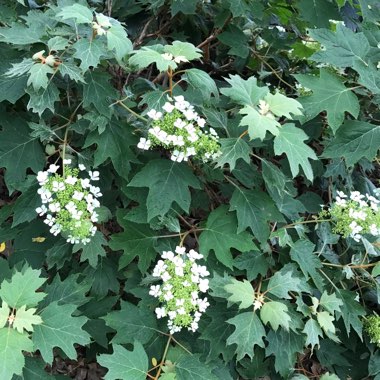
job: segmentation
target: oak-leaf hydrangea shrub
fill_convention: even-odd
[[[87,362],[97,361],[104,369],[105,379],[229,379],[262,377],[303,378],[317,368],[321,379],[379,377],[378,263],[380,219],[378,207],[378,153],[380,133],[378,109],[379,13],[376,1],[329,1],[285,3],[263,1],[131,1],[124,4],[63,0],[39,4],[6,1],[0,4],[0,102],[0,163],[5,184],[0,187],[5,202],[0,211],[0,275],[0,379],[34,376],[53,377],[44,371],[45,364],[53,364],[54,355],[75,360],[79,349]]]

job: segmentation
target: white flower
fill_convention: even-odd
[[[171,113],[174,109],[175,108],[174,105],[169,102],[166,102],[162,108],[168,113]]]
[[[208,306],[210,305],[208,301],[207,302],[207,298],[202,299],[204,300],[199,299],[198,302],[199,311],[201,312],[205,312]]]
[[[173,60],[173,55],[169,53],[164,53],[160,55],[162,56],[162,58],[169,61]]]
[[[184,255],[186,252],[186,247],[176,246],[175,252],[180,255]]]
[[[337,195],[341,198],[347,198],[347,195],[341,191],[337,191]]]
[[[177,314],[177,312],[175,311],[169,311],[168,314],[170,319],[172,319],[172,320],[176,318]]]
[[[65,184],[63,182],[53,181],[52,184],[52,190],[53,192],[64,191],[65,189]]]
[[[375,224],[371,224],[370,227],[370,233],[374,236],[380,235],[380,229],[378,228],[377,227]]]
[[[98,219],[99,215],[95,212],[93,212],[91,216],[91,221],[94,223],[98,222]]]
[[[160,277],[162,273],[166,270],[167,266],[164,262],[163,260],[159,260],[156,265],[152,274],[155,277]]]
[[[157,111],[153,109],[151,110],[147,113],[148,117],[149,117],[154,120],[158,120],[162,117],[162,113],[161,112],[157,112]]]
[[[163,307],[159,308],[156,308],[155,311],[157,318],[160,319],[166,316],[167,315],[166,313],[166,309]]]
[[[161,256],[162,258],[167,259],[171,261],[172,261],[174,257],[174,253],[171,251],[163,251],[162,255]]]
[[[101,188],[97,187],[90,185],[90,192],[97,198],[102,196],[102,192],[101,194],[100,189]]]
[[[200,128],[203,128],[205,126],[206,120],[202,118],[199,117],[197,120],[197,123]]]
[[[64,165],[70,165],[72,161],[71,159],[64,159],[63,162]]]
[[[89,171],[89,175],[91,180],[94,181],[98,181],[99,179],[99,171]]]
[[[56,225],[53,225],[49,231],[51,233],[56,236],[61,232],[61,226],[58,224],[54,224]]]
[[[78,179],[77,178],[70,175],[65,179],[65,183],[69,184],[70,185],[74,185],[77,181]]]
[[[48,181],[48,177],[49,173],[45,171],[39,171],[36,178],[40,185],[45,185]]]
[[[253,304],[254,306],[254,311],[255,311],[261,308],[263,304],[263,302],[261,300],[257,299],[256,298]]]
[[[38,214],[39,216],[43,216],[47,211],[47,207],[44,205],[40,205],[42,206],[35,209],[37,210],[35,210]]]
[[[174,58],[174,62],[178,63],[183,62],[189,62],[187,58],[183,56],[178,56]]]
[[[179,129],[183,129],[186,125],[187,123],[181,119],[179,118],[177,119],[176,119],[173,125]]]
[[[188,257],[193,261],[200,259],[204,258],[203,257],[203,255],[198,253],[198,252],[194,251],[196,250],[191,249],[188,254]]]
[[[82,187],[83,188],[85,189],[90,187],[91,185],[90,186],[90,181],[87,177],[86,179],[80,179]]]
[[[194,333],[198,328],[198,323],[194,321],[191,323],[191,329]]]
[[[71,214],[76,213],[77,209],[77,207],[73,201],[70,201],[65,207]]]
[[[56,219],[51,215],[49,214],[47,214],[46,219],[45,218],[44,223],[51,227],[51,225],[52,227]]]
[[[171,278],[170,274],[166,271],[165,270],[161,276],[163,282],[166,282],[171,279]]]
[[[176,306],[183,306],[185,301],[184,299],[177,299],[176,302]]]
[[[72,198],[77,200],[80,201],[83,199],[84,195],[84,193],[82,192],[78,192],[80,191],[75,190],[73,196],[72,194]]]
[[[174,150],[170,158],[172,159],[170,160],[177,162],[181,162],[183,161],[185,157],[183,152],[179,152],[178,150]]]
[[[162,294],[161,288],[160,285],[152,285],[150,288],[149,295],[153,295],[152,296],[157,298],[158,297]]]
[[[49,206],[49,210],[54,213],[59,212],[61,208],[60,209],[60,204],[57,202],[53,203],[50,203]]]
[[[268,114],[270,112],[269,108],[269,104],[264,100],[259,100],[259,113],[264,116]]]
[[[148,139],[141,137],[139,143],[137,145],[138,148],[141,149],[145,150],[149,150],[149,149],[151,145],[151,141]]]
[[[186,312],[184,308],[185,307],[180,307],[181,308],[178,308],[177,312],[179,315],[183,315],[187,313]]]
[[[47,170],[49,173],[56,173],[59,168],[59,166],[54,164],[52,164],[48,167],[50,168]]]
[[[83,164],[79,164],[78,166],[80,171],[85,171],[86,169],[86,168]]]
[[[209,289],[209,280],[207,279],[200,279],[199,282],[199,290],[204,293]]]

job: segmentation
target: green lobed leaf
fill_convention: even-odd
[[[297,359],[297,353],[302,353],[304,349],[304,345],[305,341],[304,337],[293,332],[282,329],[276,330],[278,331],[270,330],[266,338],[268,345],[266,348],[266,356],[273,355],[275,362],[275,369],[282,377],[286,377],[293,369]]]
[[[39,315],[35,315],[37,309],[33,308],[30,308],[26,310],[26,306],[25,305],[17,309],[16,316],[12,326],[20,333],[24,333],[24,329],[30,332],[34,331],[33,325],[38,325],[42,323],[43,322],[40,316]]]
[[[249,155],[251,150],[249,146],[244,139],[240,138],[236,139],[237,138],[221,138],[220,141],[221,147],[220,149],[222,153],[218,160],[218,167],[222,167],[226,164],[229,164],[231,171],[235,169],[237,160],[241,159],[250,164],[250,157]]]
[[[257,139],[264,140],[267,132],[269,132],[275,136],[277,136],[279,133],[281,125],[271,114],[265,115],[259,113],[256,108],[249,105],[242,108],[239,113],[244,115],[239,125],[248,127],[248,132],[251,139]]]
[[[237,233],[237,224],[235,216],[232,213],[228,212],[227,206],[220,206],[210,213],[205,227],[199,238],[199,245],[201,253],[207,257],[208,253],[213,250],[218,260],[227,267],[232,268],[233,260],[230,250],[233,248],[237,249],[242,252],[247,252],[251,250],[257,249],[252,240],[252,236],[245,231]]]
[[[71,19],[75,19],[76,23],[80,24],[82,23],[87,24],[91,24],[93,20],[93,14],[91,10],[85,6],[84,6],[80,4],[73,4],[73,5],[62,7],[60,12],[56,14],[58,18],[59,17],[63,19],[64,20]]]
[[[157,216],[163,216],[171,209],[174,202],[184,211],[188,212],[190,207],[191,197],[189,187],[196,189],[201,189],[199,181],[194,175],[189,166],[164,159],[149,161],[132,179],[127,186],[134,187],[148,187],[149,191],[147,199],[148,221],[150,221]]]
[[[0,378],[3,380],[11,380],[14,374],[17,375],[21,375],[25,364],[25,360],[23,351],[29,352],[33,352],[33,344],[27,334],[22,334],[11,328],[0,328]]]
[[[81,60],[80,67],[83,71],[83,72],[88,71],[89,67],[95,68],[99,65],[101,57],[104,56],[104,49],[102,43],[98,39],[94,39],[82,38],[77,41],[72,45],[75,50],[73,57]]]
[[[318,29],[309,31],[311,37],[315,40],[320,42],[325,49],[315,53],[309,58],[318,62],[328,63],[340,67],[353,67],[356,62],[365,62],[370,48],[368,41],[364,34],[361,32],[355,33],[350,29],[340,24],[338,24],[335,32],[327,29]]]
[[[248,308],[253,306],[255,295],[254,296],[255,291],[249,281],[245,280],[239,281],[233,278],[230,283],[224,286],[224,288],[230,295],[227,300],[231,303],[240,303],[239,309],[243,309]]]
[[[175,371],[177,380],[218,380],[219,378],[212,373],[210,366],[200,360],[199,355],[183,355],[178,362],[175,363]]]
[[[268,283],[267,292],[279,298],[290,299],[288,292],[293,291],[300,292],[308,290],[304,279],[301,279],[294,266],[290,264],[284,266],[271,277]]]
[[[107,354],[102,354],[98,356],[97,360],[100,365],[109,369],[104,378],[106,380],[116,380],[120,379],[127,380],[145,380],[148,369],[148,358],[146,353],[140,342],[135,341],[133,350],[129,351],[120,345],[113,345],[113,354],[109,355]]]
[[[306,145],[303,141],[309,138],[304,131],[294,126],[294,124],[284,124],[279,130],[278,134],[274,140],[274,149],[276,156],[285,153],[289,162],[293,177],[296,177],[299,173],[299,166],[301,166],[307,179],[311,181],[313,180],[313,171],[309,161],[309,159],[316,160],[318,159],[313,149]]]
[[[151,263],[155,258],[157,254],[155,248],[157,241],[157,235],[148,225],[132,223],[122,218],[125,215],[119,212],[118,217],[119,224],[123,227],[124,231],[111,236],[110,247],[114,250],[118,250],[122,249],[124,251],[123,255],[120,259],[119,265],[120,269],[128,265],[135,257],[139,258],[138,266],[141,272],[145,272]]]
[[[291,319],[288,313],[288,307],[283,303],[275,301],[265,302],[263,306],[261,307],[260,312],[260,317],[264,324],[266,325],[270,324],[273,329],[276,330],[281,326],[286,330],[289,330],[289,323]]]
[[[7,169],[5,175],[6,184],[11,194],[15,188],[16,183],[25,179],[27,169],[30,168],[36,173],[43,168],[45,164],[44,155],[41,145],[37,139],[30,136],[30,129],[24,120],[18,117],[11,118],[2,118],[0,122],[2,129],[0,132],[0,166]]]
[[[47,279],[40,277],[41,271],[30,268],[25,266],[20,272],[18,271],[13,274],[11,280],[2,280],[0,287],[0,298],[7,303],[10,307],[18,309],[23,306],[30,307],[36,306],[46,295],[44,292],[36,292]]]
[[[236,350],[237,356],[237,360],[241,359],[247,354],[252,360],[253,354],[253,350],[256,344],[260,347],[265,347],[264,343],[263,338],[266,334],[265,330],[262,323],[256,314],[252,312],[246,312],[237,315],[226,322],[235,326],[235,330],[233,334],[231,334],[227,340],[227,345],[237,344]]]
[[[119,24],[113,24],[107,31],[106,35],[107,39],[107,45],[109,50],[115,50],[115,55],[118,61],[121,61],[125,56],[131,52],[133,48],[132,43],[128,38],[125,29]]]
[[[290,254],[291,259],[298,263],[306,279],[309,279],[309,275],[313,279],[314,283],[321,292],[324,288],[325,284],[322,276],[319,272],[318,269],[322,268],[322,264],[320,260],[314,251],[315,245],[308,240],[299,240],[291,247]]]
[[[345,116],[345,112],[350,113],[354,118],[358,117],[360,108],[358,98],[350,89],[345,87],[342,80],[337,76],[331,73],[326,69],[320,69],[320,78],[309,75],[300,74],[295,76],[298,82],[302,85],[312,90],[313,94],[299,98],[300,101],[304,108],[305,117],[300,119],[304,122],[310,120],[326,109],[327,112],[327,120],[329,125],[335,133],[342,124]]]
[[[323,158],[337,158],[344,157],[348,166],[352,166],[364,157],[371,161],[376,156],[380,145],[380,127],[363,121],[346,121],[343,125],[337,132],[334,139],[329,143],[327,145],[325,150],[322,155]]]
[[[311,345],[311,346],[312,351],[316,345],[319,349],[320,343],[319,337],[323,337],[323,333],[317,321],[311,318],[305,323],[305,324],[304,328],[302,332],[306,334],[306,339],[305,346],[307,346]]]
[[[232,86],[228,88],[226,87],[219,90],[224,95],[229,97],[235,102],[243,106],[249,105],[254,106],[258,104],[260,99],[263,99],[269,92],[268,86],[260,87],[257,84],[257,80],[253,75],[246,80],[242,79],[239,75],[230,75],[230,78],[225,78],[226,82]]]
[[[103,318],[108,326],[112,328],[116,331],[116,334],[112,340],[112,343],[117,344],[121,344],[132,343],[136,340],[144,344],[150,340],[157,331],[157,324],[155,314],[150,310],[145,307],[140,306],[136,306],[128,302],[122,301],[120,310],[110,312]]]
[[[88,260],[89,264],[94,268],[96,268],[99,258],[106,256],[106,252],[103,246],[107,246],[108,244],[104,236],[101,232],[97,231],[93,237],[92,237],[90,242],[86,244],[79,243],[74,245],[73,249],[73,253],[77,252],[81,250],[81,254],[80,259],[81,262]]]
[[[239,233],[245,230],[249,227],[255,236],[259,241],[261,243],[265,242],[268,238],[270,233],[269,222],[276,221],[284,221],[283,216],[278,211],[271,198],[265,193],[259,190],[247,190],[240,188],[236,188],[230,201],[230,211],[236,211],[238,222],[238,227],[237,232]]]
[[[47,306],[40,314],[43,322],[42,324],[35,326],[34,332],[32,338],[35,350],[39,350],[43,359],[48,363],[52,363],[54,357],[53,352],[54,347],[58,347],[71,359],[76,359],[77,353],[73,344],[78,344],[85,345],[90,343],[90,335],[82,329],[87,320],[84,316],[73,317],[72,315],[76,309],[76,305],[66,304],[60,305],[55,301]]]

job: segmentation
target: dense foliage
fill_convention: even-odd
[[[376,313],[380,300],[380,256],[379,165],[377,156],[380,143],[380,8],[378,0],[100,0],[2,1],[0,8],[0,380],[61,378],[56,363],[72,363],[65,376],[76,376],[75,368],[96,368],[105,379],[222,380],[263,378],[380,379],[380,320]]]

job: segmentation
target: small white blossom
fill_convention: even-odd
[[[48,167],[50,168],[47,170],[49,173],[56,173],[59,168],[59,166],[54,164],[52,164]]]
[[[149,149],[151,145],[151,141],[148,139],[141,137],[139,142],[137,146],[139,149],[148,150],[149,150]]]
[[[99,171],[89,171],[89,174],[91,181],[99,181],[100,177],[99,179],[99,173],[100,175]]]
[[[70,165],[72,161],[71,159],[64,159],[63,162],[64,165]]]
[[[79,164],[78,166],[80,171],[85,171],[86,169],[86,168],[83,164]]]
[[[147,113],[148,117],[149,117],[154,120],[158,120],[162,117],[162,113],[157,111],[153,109],[151,110]]]

